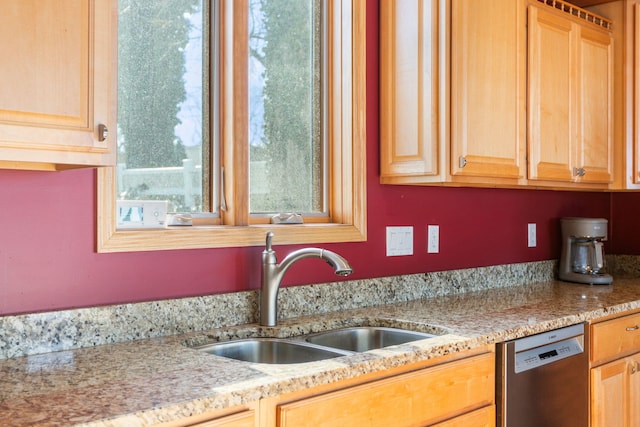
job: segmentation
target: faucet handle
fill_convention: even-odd
[[[266,234],[266,251],[272,251],[272,241],[274,234],[272,231],[268,231]]]

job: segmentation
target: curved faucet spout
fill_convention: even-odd
[[[318,248],[304,248],[290,253],[285,257],[279,265],[279,273],[283,276],[290,266],[301,259],[305,258],[316,257],[325,260],[334,270],[336,275],[345,276],[351,274],[353,270],[347,261],[343,257],[336,253],[329,250]]]
[[[277,322],[277,298],[278,292],[282,279],[287,271],[293,264],[302,259],[313,257],[320,258],[326,261],[334,270],[337,275],[344,276],[351,274],[353,270],[347,261],[341,256],[334,252],[325,249],[317,248],[305,248],[294,251],[290,253],[278,265],[276,254],[271,245],[273,236],[273,232],[267,232],[266,247],[262,254],[262,277],[260,301],[260,324],[264,326],[275,326]]]

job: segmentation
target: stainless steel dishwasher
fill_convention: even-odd
[[[499,344],[497,348],[497,425],[503,427],[588,427],[589,390],[588,385],[589,370],[587,353],[588,341],[584,323],[567,327]]]

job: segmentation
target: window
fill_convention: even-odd
[[[211,212],[207,177],[210,172],[210,128],[207,120],[209,105],[203,89],[209,86],[209,61],[205,61],[208,46],[209,11],[203,0],[168,0],[158,1],[120,0],[118,23],[118,124],[116,194],[117,200],[167,200],[170,212]]]
[[[322,67],[326,43],[322,36],[329,3],[318,0],[250,0],[249,27],[249,211],[252,216],[284,212],[299,212],[306,216],[326,214],[325,155],[327,146],[322,124],[326,123],[323,107],[326,99],[326,70]]]
[[[275,229],[278,244],[354,241],[365,240],[365,10],[366,0],[167,0],[160,2],[120,1],[119,72],[118,167],[98,170],[98,248],[101,252],[262,245],[266,229]],[[194,225],[169,227],[162,229],[120,229],[116,227],[116,200],[168,199],[170,212],[192,213]],[[303,213],[305,225],[269,225],[270,216],[284,212]],[[154,24],[146,28],[142,22]]]

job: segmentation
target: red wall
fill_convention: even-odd
[[[95,254],[95,180],[93,171],[39,172],[0,170],[0,315],[47,310],[159,299],[255,289],[259,287],[261,247],[110,254]],[[564,216],[593,216],[611,218],[612,200],[640,206],[640,196],[522,190],[383,186],[378,183],[378,150],[377,1],[370,1],[368,21],[368,242],[324,245],[346,256],[356,271],[349,279],[366,278],[557,258],[559,253],[558,218]],[[387,225],[414,225],[414,256],[385,258],[385,229]],[[316,283],[338,280],[323,261],[310,259],[292,267],[285,280],[285,285]],[[426,228],[428,224],[440,224],[440,254],[426,254]],[[634,224],[625,210],[613,216],[623,227],[612,224],[615,235],[625,238],[623,228]],[[538,223],[538,247],[526,248],[526,232],[528,222]],[[633,251],[632,239],[613,246],[613,234],[608,245],[617,250]],[[278,246],[276,241],[276,249],[281,257],[295,247]]]
[[[612,196],[612,204],[615,209],[612,209],[611,222],[611,233],[614,238],[610,239],[609,246],[610,252],[615,254],[636,255],[640,255],[640,217],[638,214],[640,211],[640,193],[614,193]]]

